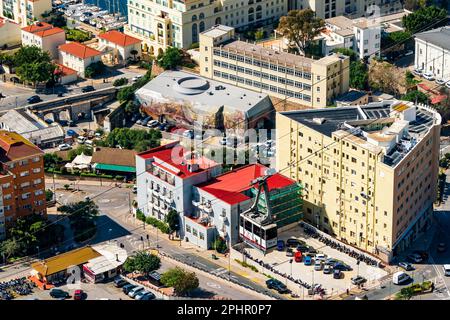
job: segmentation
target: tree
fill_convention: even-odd
[[[136,271],[146,275],[155,270],[159,269],[160,265],[160,258],[157,256],[144,251],[138,251],[134,256],[128,257],[124,265],[124,269],[128,272],[134,272]]]
[[[337,48],[333,50],[333,52],[342,54],[349,57],[351,62],[356,61],[358,57],[357,53],[353,50],[348,48]]]
[[[131,55],[132,53],[134,61],[136,61],[136,56],[138,53],[139,52],[135,49],[131,50],[130,53]]]
[[[44,156],[44,168],[46,169],[55,167],[63,160],[55,153],[45,153]]]
[[[92,156],[92,148],[89,147],[85,145],[80,145],[75,149],[71,149],[68,153],[68,157],[70,161],[74,160],[77,155],[81,155],[82,153],[88,156]]]
[[[194,289],[198,288],[199,284],[198,278],[194,272],[190,273],[178,267],[176,267],[168,270],[161,275],[161,283],[169,287],[173,287],[176,295],[183,296],[187,294]]]
[[[11,257],[15,255],[21,250],[21,246],[19,242],[16,239],[12,238],[13,239],[8,239],[4,241],[0,244],[0,256],[5,256],[3,257],[7,260]]]
[[[181,52],[178,48],[172,47],[170,47],[166,49],[166,50],[163,54],[157,57],[157,64],[161,67],[166,70],[170,69],[174,69],[181,64],[182,60],[182,56]]]
[[[219,253],[225,253],[227,249],[227,245],[225,241],[222,237],[217,237],[213,244],[214,249]]]
[[[88,239],[94,235],[96,231],[95,221],[99,215],[99,211],[97,206],[91,199],[86,199],[86,200],[78,202],[60,206],[58,209],[58,211],[65,214],[69,218],[71,227],[73,231],[74,235],[76,241],[80,242]]]
[[[404,95],[403,95],[401,99],[403,100],[420,103],[427,104],[429,99],[427,95],[424,93],[417,90],[414,90],[410,91]]]
[[[118,78],[120,79],[116,79],[113,83],[113,86],[119,87],[117,86],[122,86],[128,83],[128,79],[126,78]]]
[[[178,232],[180,227],[179,215],[177,211],[172,209],[168,212],[168,213],[165,219],[165,221],[169,226],[171,232]]]
[[[128,100],[124,108],[124,111],[129,115],[130,115],[134,114],[138,112],[140,108],[139,104],[132,100]]]
[[[134,99],[134,93],[135,89],[131,86],[129,87],[122,88],[118,91],[117,95],[117,99],[121,102],[130,101]]]
[[[48,189],[46,189],[45,192],[46,196],[46,200],[47,202],[53,200],[53,196],[54,194],[52,190]]]
[[[159,146],[162,135],[160,131],[152,129],[148,130],[144,130],[124,128],[115,128],[103,141],[104,145],[110,147],[115,147],[119,145],[123,148],[133,150],[140,152]]]
[[[304,54],[317,35],[319,35],[325,24],[323,19],[317,18],[314,11],[310,9],[305,9],[303,10],[293,10],[289,11],[287,16],[281,17],[278,27],[276,31],[288,40],[290,46],[295,47],[298,52]]]
[[[408,15],[405,15],[402,19],[403,26],[405,27],[406,31],[411,33],[422,32],[428,30],[437,28],[441,26],[445,26],[447,22],[447,13],[446,9],[442,9],[435,6],[425,6],[412,13]]]
[[[265,33],[263,28],[258,28],[260,29],[256,30],[255,35],[255,40],[258,41],[264,39]]]
[[[398,96],[400,93],[405,91],[406,86],[404,77],[397,76],[403,72],[398,68],[391,64],[387,62],[381,62],[372,60],[369,66],[369,82],[370,86],[375,90],[380,90],[384,92]]]
[[[23,46],[15,53],[13,58],[14,64],[16,68],[16,73],[21,80],[27,82],[31,82],[35,87],[37,83],[47,81],[51,79],[54,71],[56,67],[51,62],[51,58],[48,52],[44,51],[40,48],[36,46]]]
[[[368,70],[366,64],[360,61],[352,61],[350,64],[350,87],[353,88],[361,90],[366,90],[368,86]]]
[[[102,61],[98,61],[89,65],[85,70],[85,77],[90,78],[92,78],[102,74],[105,71],[106,67]]]

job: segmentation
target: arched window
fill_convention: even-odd
[[[262,18],[262,9],[261,5],[258,5],[256,9],[256,20],[258,20]]]
[[[254,4],[254,0],[249,0],[248,3],[248,5],[250,5]]]
[[[197,24],[195,23],[193,24],[192,25],[192,43],[197,43],[198,41],[198,31]]]
[[[199,32],[203,32],[205,29],[205,25],[204,21],[201,21],[199,24]]]
[[[248,9],[248,21],[250,22],[254,21],[254,10],[252,7]]]
[[[216,18],[215,22],[216,26],[217,24],[221,24],[221,17],[217,17],[219,18]]]
[[[249,14],[253,14],[254,13],[254,9],[253,8],[249,8],[248,13]]]
[[[160,23],[158,23],[157,28],[159,29],[163,29],[163,25]]]
[[[199,15],[199,19],[204,19],[205,17],[204,13],[200,13]]]
[[[192,21],[196,21],[197,19],[197,15],[193,15],[192,17]]]
[[[261,4],[260,6],[259,4],[256,8],[256,10],[257,12],[262,10]]]

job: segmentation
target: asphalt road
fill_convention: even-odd
[[[226,279],[230,276],[236,282],[242,285],[250,287],[259,292],[268,292],[267,288],[258,285],[248,279],[233,272],[229,275],[224,269],[210,260],[204,258],[192,252],[192,249],[187,249],[183,247],[183,243],[170,241],[157,236],[156,234],[151,234],[147,242],[147,232],[140,223],[136,225],[136,221],[129,212],[130,201],[134,196],[129,188],[115,188],[105,193],[102,193],[110,187],[90,186],[85,185],[80,186],[81,192],[71,193],[67,195],[56,192],[59,203],[67,203],[80,200],[87,196],[93,198],[99,207],[101,214],[97,220],[98,232],[96,236],[90,243],[93,244],[111,240],[123,244],[128,252],[132,252],[147,247],[154,247],[158,245],[160,250],[181,262],[195,267],[200,268],[209,273],[216,274]],[[287,298],[271,292],[272,296],[282,300]],[[62,185],[56,184],[56,188],[62,188]],[[245,295],[240,294],[242,299],[245,299]],[[233,287],[229,289],[236,291]],[[141,241],[141,237],[145,240]],[[213,282],[212,286],[216,286]],[[103,195],[96,197],[99,194]]]

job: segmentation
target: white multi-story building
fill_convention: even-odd
[[[44,51],[49,52],[50,56],[55,59],[58,58],[58,47],[66,42],[65,33],[63,29],[59,28],[47,23],[43,22],[36,22],[36,23],[22,28],[22,46],[36,46],[40,48]]]
[[[82,44],[75,42],[70,42],[59,46],[59,60],[60,64],[76,71],[80,77],[84,77],[86,68],[93,63],[101,61],[102,53],[99,51]]]
[[[130,59],[137,58],[141,56],[141,45],[142,41],[136,38],[125,34],[116,30],[112,30],[98,35],[99,43],[99,50],[101,51],[110,53],[110,59],[114,62],[118,63],[122,62],[126,62]],[[135,56],[131,53],[136,51]]]
[[[323,54],[327,55],[335,49],[338,48],[347,48],[356,51],[360,59],[376,55],[378,56],[380,52],[381,34],[381,25],[375,20],[365,18],[361,18],[352,20],[343,16],[326,19],[325,22],[326,28],[321,32]]]
[[[199,34],[217,24],[224,24],[239,29],[243,29],[249,26],[259,26],[272,23],[287,13],[287,0],[194,0],[190,1],[170,0],[128,0],[128,25],[125,29],[125,33],[137,37],[143,41],[143,50],[155,55],[159,54],[169,46],[180,48],[188,48],[194,43],[199,43]]]
[[[380,16],[402,11],[403,7],[401,1],[397,0],[374,0],[370,1],[364,0],[288,0],[288,6],[289,10],[298,9],[298,10],[310,8],[315,12],[317,17],[324,19],[326,19],[339,16],[344,15],[352,19],[366,16],[367,17],[373,14]],[[376,7],[371,8],[372,5]]]
[[[52,0],[0,0],[0,16],[5,17],[11,19],[23,27],[37,20],[42,20],[42,14],[48,12],[52,10]]]
[[[148,216],[164,221],[166,216],[171,209],[176,210],[180,216],[180,236],[184,237],[184,216],[190,216],[192,213],[192,187],[197,184],[207,181],[221,172],[221,166],[215,162],[201,156],[188,152],[176,142],[161,146],[136,155],[137,195],[138,209]]]
[[[417,34],[415,35],[415,66],[417,69],[421,69],[425,72],[432,73],[435,77],[450,81],[450,27],[444,27]]]

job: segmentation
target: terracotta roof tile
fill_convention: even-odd
[[[124,47],[132,45],[140,42],[142,41],[138,39],[125,34],[116,30],[112,30],[98,35],[98,38],[100,38],[116,44],[122,47]]]
[[[59,50],[65,52],[82,59],[86,59],[87,58],[96,56],[101,55],[101,52],[85,45],[77,42],[70,42],[59,46]]]

